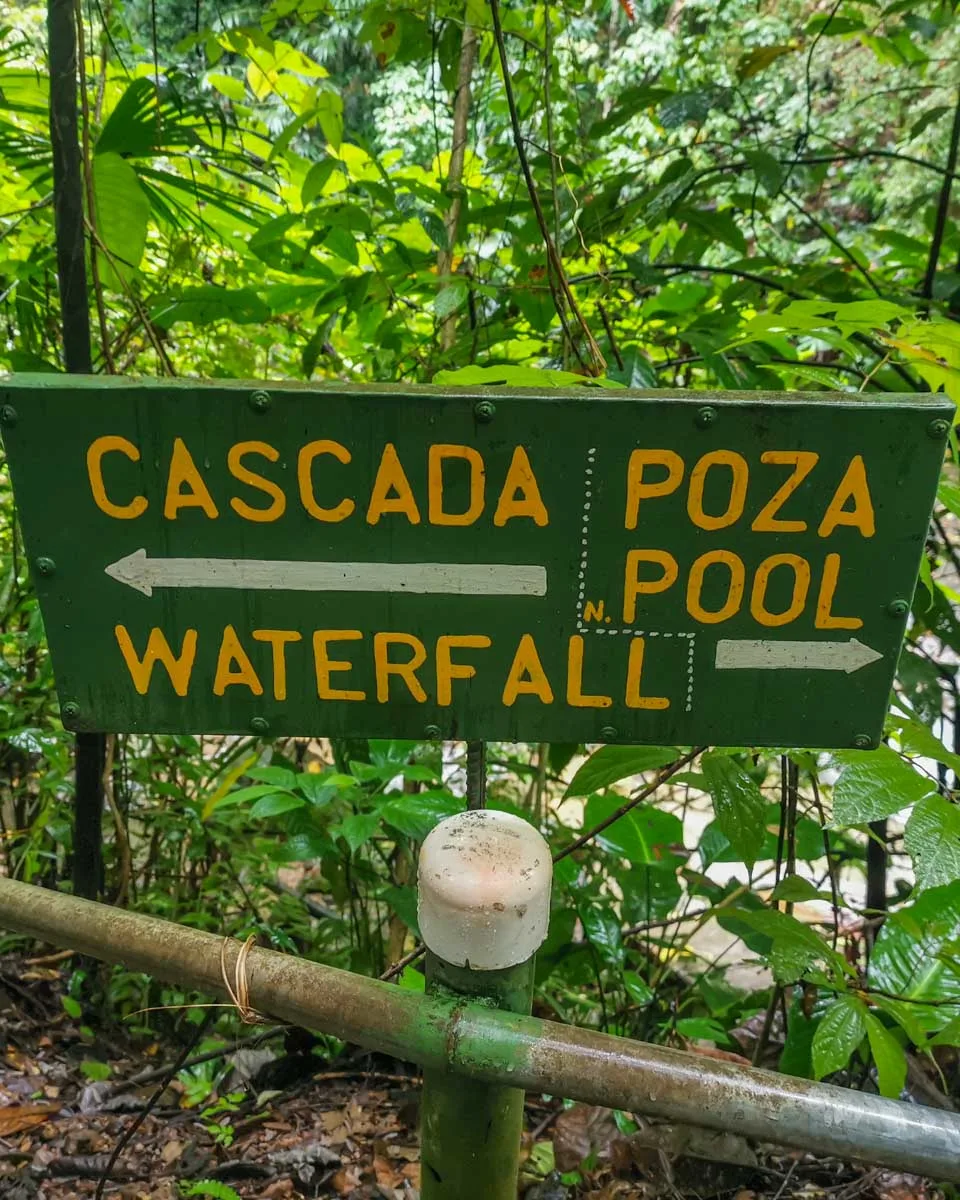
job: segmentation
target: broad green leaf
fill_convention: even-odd
[[[418,992],[425,992],[425,975],[412,966],[407,966],[396,981],[402,989]]]
[[[234,806],[275,794],[283,789],[274,784],[256,784],[230,792],[217,801],[212,810],[219,811],[225,808]]]
[[[819,891],[811,881],[800,876],[786,876],[775,887],[771,897],[773,900],[794,903],[800,903],[815,900],[832,900],[831,894]]]
[[[624,959],[624,948],[622,943],[620,923],[612,904],[608,902],[602,901],[581,906],[579,912],[585,935],[607,965],[622,970]]]
[[[851,996],[841,996],[830,1007],[822,1019],[813,1037],[812,1050],[812,1059],[815,1078],[820,1079],[844,1068],[862,1041],[866,1031],[866,1007],[861,1000]]]
[[[381,822],[381,818],[379,812],[369,812],[352,814],[330,830],[332,835],[342,837],[350,849],[354,853],[378,832]]]
[[[204,327],[220,321],[230,321],[237,324],[250,324],[265,323],[271,314],[269,308],[256,292],[248,288],[227,289],[209,285],[199,287],[185,288],[178,295],[156,305],[151,318],[162,328],[168,329],[180,320]]]
[[[625,990],[634,1004],[644,1007],[650,1004],[655,998],[655,993],[651,988],[635,971],[624,971],[622,979]]]
[[[928,1045],[932,1046],[939,1045],[960,1046],[960,1015],[949,1022],[940,1032],[930,1039]]]
[[[889,747],[883,746],[871,751],[841,752],[834,756],[836,762],[843,766],[833,791],[833,818],[836,825],[858,825],[882,819],[912,805],[933,790],[934,786],[931,781],[917,772]]]
[[[708,753],[701,758],[701,767],[713,800],[718,825],[730,844],[748,866],[752,866],[756,861],[765,838],[765,819],[766,802],[755,781],[726,754]]]
[[[471,366],[453,370],[439,371],[434,378],[434,384],[445,386],[503,385],[522,387],[597,387],[619,389],[623,385],[610,380],[575,374],[571,372],[525,366],[504,365],[487,367]]]
[[[598,835],[597,840],[604,848],[624,857],[634,864],[658,864],[671,859],[674,845],[682,847],[683,827],[679,817],[654,808],[640,806],[621,817]],[[609,793],[590,797],[584,812],[584,830],[592,828],[610,817],[623,803],[623,796]]]
[[[263,767],[252,767],[246,773],[248,777],[259,782],[272,784],[280,788],[291,789],[295,786],[297,777],[293,771],[288,768],[279,766],[265,766]]]
[[[925,797],[916,804],[905,828],[904,843],[913,860],[917,891],[948,884],[960,879],[960,809],[937,793]]]
[[[385,822],[406,836],[421,842],[439,821],[463,809],[463,802],[447,791],[435,790],[409,794],[405,793],[383,804],[379,810]]]
[[[865,1015],[866,1027],[870,1047],[877,1070],[879,1091],[881,1095],[891,1099],[898,1099],[904,1087],[907,1065],[904,1048],[893,1033],[874,1015],[868,1011]]]
[[[869,983],[877,989],[916,1003],[903,1005],[910,1012],[914,1026],[906,1027],[915,1041],[917,1027],[929,1031],[939,1030],[960,1013],[960,973],[942,958],[945,949],[960,936],[960,882],[929,889],[910,905],[888,916],[877,936],[869,963]],[[957,1005],[929,1004],[931,1000],[947,1000],[956,997]],[[877,997],[877,1003],[887,1011],[886,1002]]]
[[[678,753],[676,749],[644,746],[622,746],[608,745],[596,750],[578,770],[565,792],[566,797],[589,795],[622,780],[665,765],[676,760]]]
[[[744,54],[738,61],[736,70],[739,79],[744,80],[751,78],[767,68],[783,56],[794,52],[798,49],[798,45],[792,44],[778,44],[774,45],[756,47]]]
[[[274,816],[296,809],[306,807],[307,802],[303,797],[282,792],[278,792],[262,797],[252,807],[249,814],[251,819],[257,819]]]
[[[209,72],[206,77],[206,82],[223,96],[235,102],[242,103],[247,100],[247,91],[243,80],[236,77],[217,72]]]
[[[441,289],[434,302],[434,311],[438,319],[442,320],[458,310],[466,301],[468,294],[468,288],[465,281],[454,281]]]
[[[93,179],[97,232],[104,249],[98,252],[99,273],[104,286],[116,291],[122,291],[136,275],[146,244],[150,207],[149,201],[132,166],[116,152],[98,153],[93,160]]]
[[[842,956],[831,948],[818,933],[789,914],[773,909],[751,909],[740,906],[726,914],[771,939],[769,954],[776,978],[780,982],[794,982],[816,964],[825,963],[836,976],[844,972],[845,966]]]

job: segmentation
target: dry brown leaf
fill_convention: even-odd
[[[393,1188],[400,1186],[401,1181],[401,1175],[393,1166],[386,1157],[380,1154],[375,1154],[373,1160],[373,1168],[377,1184]]]
[[[0,1108],[0,1136],[9,1136],[40,1125],[46,1122],[50,1116],[60,1110],[60,1106],[55,1104],[46,1105],[23,1105]]]
[[[339,1169],[333,1176],[330,1182],[340,1195],[347,1195],[360,1185],[361,1177],[358,1168],[351,1166]]]
[[[575,1170],[590,1154],[595,1154],[598,1160],[610,1162],[613,1152],[613,1143],[621,1139],[611,1110],[595,1106],[578,1104],[561,1113],[554,1122],[553,1141],[557,1168],[562,1172]]]
[[[722,1061],[735,1063],[739,1065],[752,1066],[751,1060],[737,1053],[695,1043],[687,1042],[684,1048],[689,1052],[700,1056]]]

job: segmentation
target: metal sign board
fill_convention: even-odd
[[[954,407],[942,396],[487,390],[181,382],[29,376],[0,382],[0,423],[51,648],[66,725],[82,730],[238,732],[690,744],[869,746],[878,742]]]

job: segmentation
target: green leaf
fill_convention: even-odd
[[[277,792],[271,795],[264,796],[254,804],[249,813],[250,819],[259,819],[278,815],[296,809],[306,807],[308,803],[303,797],[283,792]]]
[[[779,882],[771,895],[772,900],[794,903],[800,903],[815,900],[829,900],[833,898],[827,893],[822,892],[810,881],[800,876],[786,876]]]
[[[342,837],[350,849],[354,853],[378,832],[381,822],[381,818],[378,812],[352,814],[337,825],[332,827],[330,831],[332,835]]]
[[[916,804],[905,828],[904,845],[913,860],[917,891],[922,891],[928,888],[948,884],[960,879],[960,809],[940,795],[932,793]]]
[[[98,266],[101,280],[104,286],[120,292],[136,275],[146,244],[150,207],[149,201],[132,166],[116,152],[98,153],[93,160],[93,184],[97,232],[105,250],[98,252]]]
[[[882,1096],[892,1099],[898,1099],[902,1092],[906,1078],[907,1064],[904,1048],[893,1033],[872,1013],[866,1012],[865,1017],[867,1033],[871,1050],[877,1070],[879,1091]]]
[[[402,989],[418,992],[425,992],[425,975],[412,966],[406,966],[396,982]]]
[[[438,319],[442,320],[457,311],[466,301],[468,294],[468,288],[465,281],[454,281],[440,290],[434,302],[434,311]]]
[[[236,324],[265,324],[270,318],[270,309],[256,292],[249,288],[228,289],[209,285],[198,287],[184,288],[177,297],[157,304],[151,317],[161,328],[168,329],[178,321],[183,321],[203,327],[219,321],[230,321]]]
[[[247,100],[247,91],[245,82],[236,77],[217,72],[209,72],[206,77],[206,82],[223,96],[235,102],[242,103]]]
[[[463,802],[448,792],[440,790],[432,790],[398,796],[382,805],[380,812],[384,820],[392,827],[406,836],[421,842],[439,821],[463,809]]]
[[[627,859],[634,864],[660,864],[674,856],[671,847],[683,844],[683,827],[679,817],[651,807],[639,807],[621,817],[599,835],[597,840],[604,848]],[[591,795],[585,809],[583,826],[585,830],[600,824],[622,805],[623,797],[617,794]]]
[[[917,772],[889,747],[882,746],[873,751],[841,752],[833,756],[843,768],[834,787],[833,798],[833,818],[836,825],[857,825],[883,819],[915,803],[930,792],[934,786],[931,781]]]
[[[608,745],[600,748],[579,768],[565,792],[565,798],[588,795],[619,781],[665,765],[675,760],[678,752],[675,748],[640,746],[622,746]]]
[[[607,965],[622,970],[624,959],[624,950],[622,942],[620,922],[610,902],[601,902],[582,906],[579,912],[585,935]]]
[[[741,906],[728,913],[751,928],[771,939],[771,948],[768,952],[777,982],[790,983],[796,981],[815,964],[825,963],[833,967],[834,973],[843,972],[843,959],[812,929],[789,914],[773,909],[750,910]]]
[[[917,1041],[916,1028],[936,1032],[960,1014],[960,972],[943,959],[944,950],[960,936],[960,882],[926,891],[910,905],[888,916],[879,932],[870,958],[869,981],[873,987],[909,1001],[922,1002],[902,1005],[911,1013],[913,1025],[906,1028],[913,1040]],[[930,1000],[947,1000],[956,997],[957,1005],[923,1003]],[[877,1004],[889,1012],[886,1002],[877,996]]]
[[[742,860],[751,868],[755,862],[764,843],[766,802],[756,783],[728,754],[708,753],[701,758],[701,767],[713,800],[718,826]]]
[[[628,995],[634,1004],[645,1007],[655,1000],[655,994],[652,988],[634,971],[626,971],[621,979]]]
[[[238,789],[227,794],[219,800],[215,806],[214,811],[219,811],[226,808],[276,794],[280,789],[274,784],[257,784]]]
[[[255,766],[245,772],[248,777],[259,782],[268,783],[284,789],[292,789],[296,784],[297,777],[293,771],[288,768],[277,766],[269,766],[259,767]]]
[[[63,995],[61,998],[62,1007],[69,1016],[74,1019],[80,1019],[82,1015],[82,1006],[76,999],[68,995]]]
[[[606,379],[580,375],[571,372],[526,366],[504,365],[487,367],[473,366],[437,372],[433,380],[435,384],[445,386],[504,385],[522,387],[597,387],[619,389],[623,385]]]
[[[96,1060],[85,1059],[81,1062],[80,1067],[81,1071],[86,1078],[92,1081],[101,1082],[110,1078],[112,1074],[112,1069],[110,1065]]]
[[[742,56],[737,63],[737,75],[740,80],[745,80],[751,78],[764,70],[785,55],[795,52],[798,47],[793,44],[779,44],[774,45],[755,47]]]
[[[820,1079],[845,1067],[863,1039],[866,1031],[866,1007],[859,999],[849,996],[840,996],[830,1007],[822,1019],[813,1037],[812,1050],[812,1059],[815,1078]]]

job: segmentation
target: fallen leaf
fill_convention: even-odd
[[[48,1105],[24,1105],[0,1108],[0,1136],[9,1136],[40,1125],[44,1124],[50,1116],[60,1110],[60,1105],[52,1104]]]
[[[584,1160],[594,1153],[600,1161],[609,1162],[613,1154],[613,1143],[621,1139],[611,1110],[595,1106],[578,1104],[561,1113],[555,1120],[553,1138],[556,1166],[562,1173],[577,1169]]]

